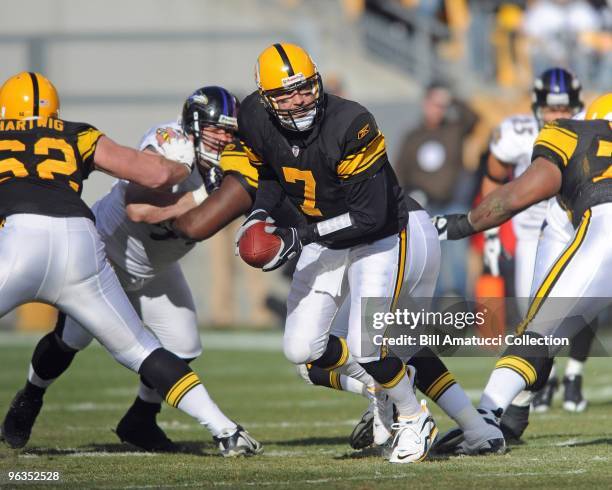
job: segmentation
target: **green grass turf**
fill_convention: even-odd
[[[547,415],[533,416],[524,445],[513,447],[509,455],[432,460],[416,465],[391,465],[375,455],[355,452],[348,447],[347,437],[366,405],[365,400],[355,395],[305,385],[279,351],[212,350],[193,364],[218,404],[265,444],[265,453],[259,457],[231,460],[219,457],[207,431],[177,410],[165,407],[160,417],[161,424],[173,440],[184,443],[185,453],[152,455],[136,452],[121,444],[111,430],[134,398],[136,382],[134,375],[112,361],[104,349],[92,347],[77,357],[70,369],[49,391],[29,444],[23,451],[15,452],[3,446],[0,450],[0,485],[4,488],[14,485],[8,479],[8,471],[59,471],[62,477],[57,486],[133,488],[177,487],[188,488],[213,487],[237,488],[255,487],[300,489],[319,485],[328,488],[374,489],[385,488],[519,488],[609,487],[612,480],[611,450],[612,380],[608,359],[593,359],[588,363],[587,382],[592,401],[586,415],[565,414],[558,405]],[[3,415],[14,393],[24,382],[32,346],[13,345],[0,348],[0,410]],[[478,397],[495,359],[448,359],[448,364],[472,397]],[[434,406],[433,410],[441,430],[451,427],[451,421]]]

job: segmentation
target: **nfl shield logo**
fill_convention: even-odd
[[[296,157],[299,155],[299,147],[295,145],[293,146],[292,147],[292,152],[295,158]]]

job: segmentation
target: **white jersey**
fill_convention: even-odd
[[[118,180],[107,195],[97,202],[92,208],[96,218],[96,226],[106,246],[106,252],[126,290],[137,289],[169,265],[180,259],[192,249],[195,244],[178,238],[167,238],[168,232],[163,226],[133,222],[127,216],[125,208],[125,194],[129,181]],[[163,151],[156,139],[157,128],[169,127],[178,132],[182,131],[177,121],[152,127],[144,136],[139,145],[140,150],[150,146],[163,155]],[[194,170],[187,179],[172,188],[172,192],[181,193],[192,191],[202,186],[203,182],[198,170]]]
[[[526,171],[531,162],[531,156],[535,140],[539,132],[537,120],[533,115],[524,114],[511,116],[502,121],[495,133],[490,146],[490,150],[494,157],[503,163],[514,166],[514,179]],[[545,200],[530,207],[515,216],[512,220],[514,230],[518,239],[538,236],[543,222],[545,218],[547,205]]]

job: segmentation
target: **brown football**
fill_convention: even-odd
[[[265,232],[266,223],[259,222],[247,229],[247,230],[240,239],[239,244],[239,252],[242,259],[248,264],[256,268],[261,268],[275,257],[281,246],[281,240],[278,236],[271,234]]]

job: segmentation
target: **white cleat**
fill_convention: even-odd
[[[394,422],[393,413],[393,403],[384,390],[376,386],[377,387],[368,387],[370,403],[368,411],[372,413],[372,417],[373,443],[379,446],[384,445],[392,436],[392,426]]]
[[[425,400],[421,400],[421,412],[413,417],[398,417],[398,422],[391,427],[396,431],[391,447],[391,453],[389,459],[390,463],[412,463],[419,462],[425,459],[434,443],[438,433],[437,427],[428,409],[427,409]]]
[[[231,429],[224,431],[213,439],[223,457],[251,456],[259,454],[263,452],[263,447],[261,443],[256,440],[241,426],[237,425],[236,429]]]

